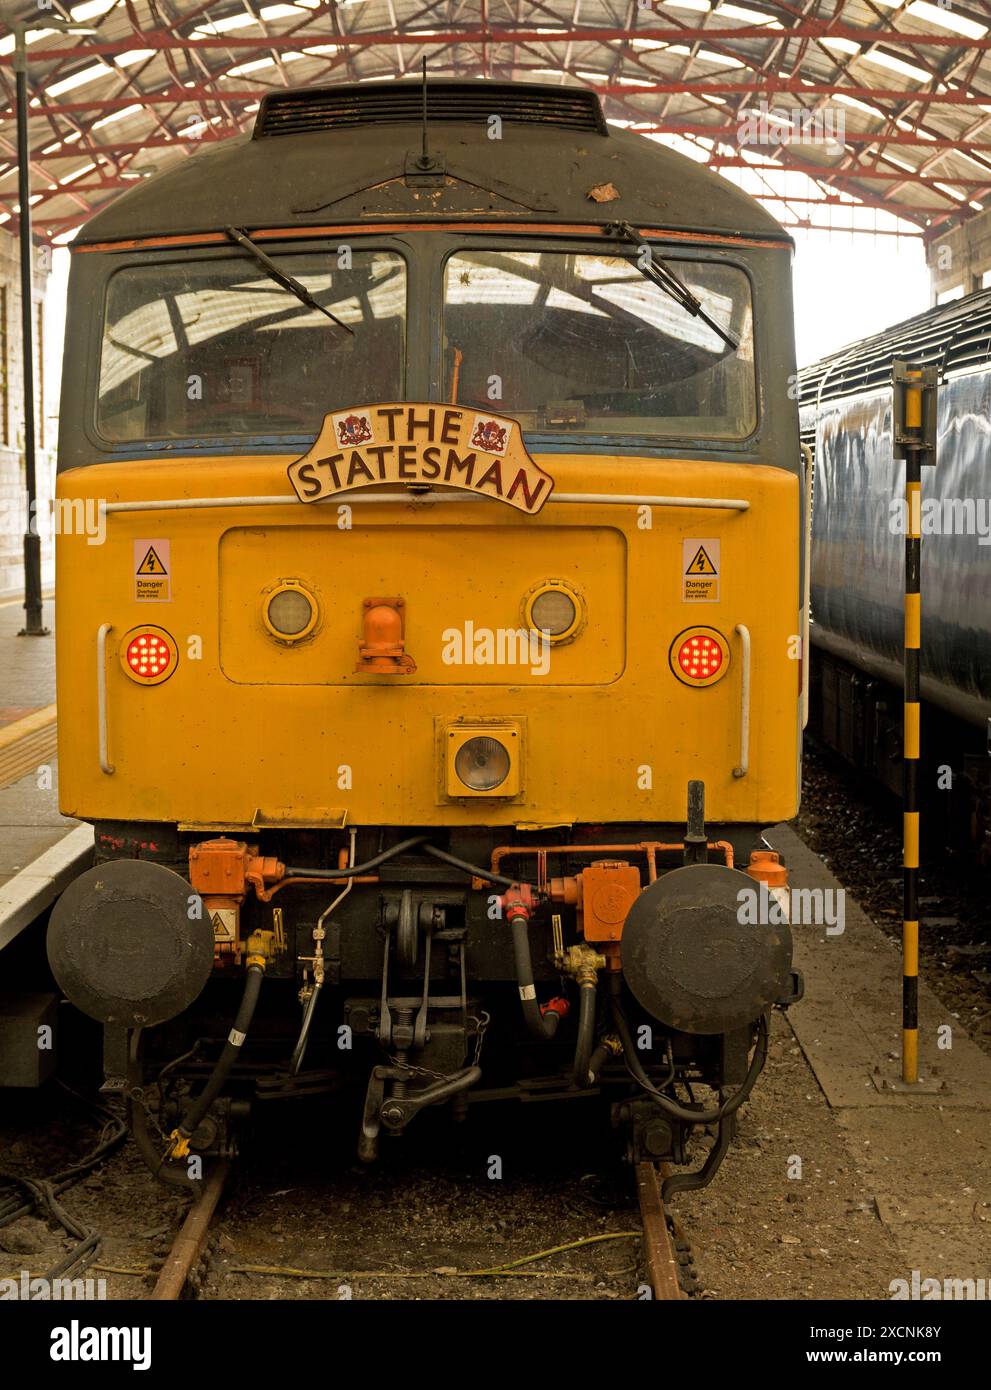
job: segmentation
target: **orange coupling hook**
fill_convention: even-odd
[[[416,664],[405,650],[405,600],[400,597],[373,597],[363,599],[363,638],[359,642],[359,656],[354,672],[392,675],[406,675],[416,672]]]

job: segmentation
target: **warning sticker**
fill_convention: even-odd
[[[144,539],[133,542],[135,599],[141,601],[171,601],[171,574],[170,541],[166,539]]]
[[[720,540],[713,538],[683,539],[682,567],[683,601],[696,602],[716,602],[719,598],[720,554]]]
[[[237,913],[236,908],[215,909],[211,915],[211,923],[215,943],[234,942],[236,938],[235,933]]]

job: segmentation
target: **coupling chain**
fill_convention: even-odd
[[[411,1074],[438,1080],[447,1080],[451,1074],[438,1072],[409,1062],[391,1054],[386,1054],[386,1059],[390,1064]],[[486,1032],[491,1021],[491,1015],[483,1010],[480,1018],[469,1016],[467,1021],[476,1023],[474,1055],[469,1065],[476,1066],[479,1062]]]

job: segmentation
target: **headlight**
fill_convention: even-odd
[[[568,583],[558,580],[548,580],[537,585],[524,596],[523,605],[524,624],[529,629],[547,633],[549,642],[559,645],[576,637],[584,626],[586,615],[585,606],[580,594]]]
[[[480,720],[474,721],[458,720],[449,724],[439,721],[442,789],[448,800],[463,802],[471,798],[517,799],[522,793],[523,735],[524,721],[520,719]]]
[[[490,791],[501,785],[509,774],[511,763],[510,755],[506,747],[496,739],[489,736],[480,736],[469,739],[460,746],[455,758],[455,770],[458,777],[472,791]]]
[[[297,581],[284,581],[266,595],[262,610],[263,620],[271,635],[282,641],[292,643],[300,640],[311,633],[316,625],[319,614],[316,598]]]

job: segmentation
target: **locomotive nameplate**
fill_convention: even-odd
[[[492,498],[529,514],[538,513],[553,490],[553,478],[536,464],[525,447],[517,420],[452,405],[410,402],[361,406],[328,414],[311,449],[289,466],[288,477],[301,502],[316,502],[333,495],[377,484],[454,488]]]

